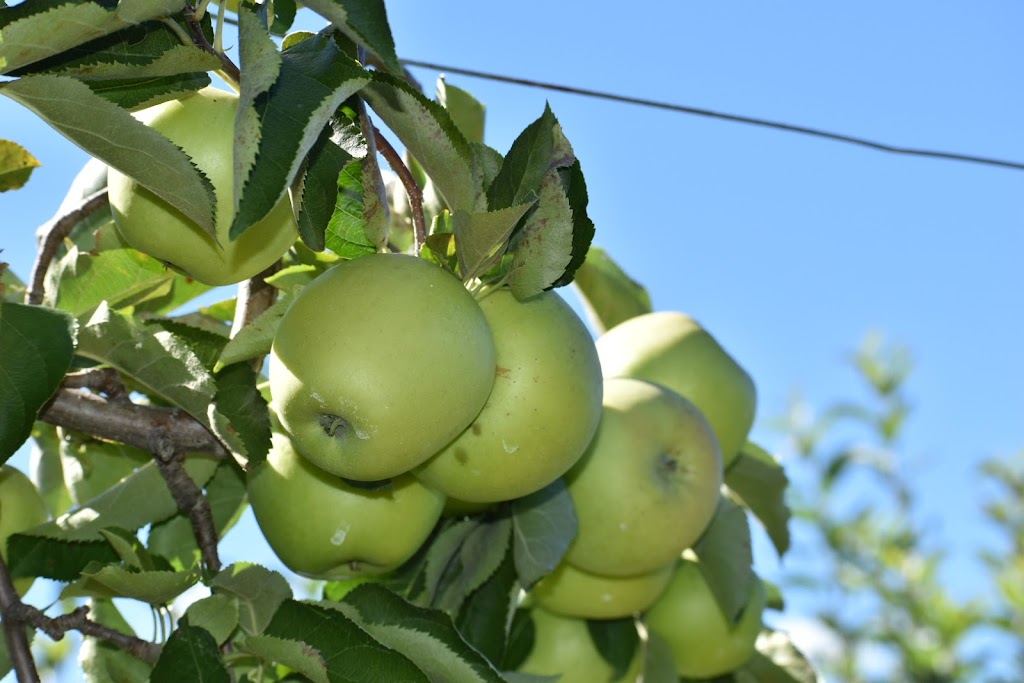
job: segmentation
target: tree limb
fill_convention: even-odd
[[[162,445],[155,444],[154,459],[180,511],[188,514],[204,563],[210,572],[218,572],[222,567],[218,550],[218,537],[210,506],[202,491],[189,476],[184,468],[185,456],[183,452],[176,452],[164,441]]]
[[[0,557],[0,615],[2,619],[4,634],[13,669],[19,683],[37,683],[40,679],[31,652],[29,640],[24,628],[24,624],[19,617],[19,606],[24,606],[13,585],[8,569],[2,557]]]
[[[409,198],[414,226],[414,251],[418,255],[426,239],[426,229],[423,208],[423,197],[422,190],[418,185],[408,168],[402,160],[400,155],[378,129],[374,128],[373,138],[382,155],[401,180]]]
[[[35,306],[43,302],[45,294],[45,278],[50,265],[64,239],[68,237],[74,227],[84,219],[99,209],[109,204],[109,200],[106,187],[86,198],[74,209],[65,215],[52,218],[48,227],[44,226],[45,230],[41,230],[45,235],[40,246],[31,274],[25,302]]]

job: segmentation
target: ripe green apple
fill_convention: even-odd
[[[7,540],[11,535],[24,531],[47,521],[48,513],[42,496],[26,475],[10,465],[0,466],[0,556],[7,560]],[[35,579],[28,577],[14,580],[14,586],[19,595],[25,595]]]
[[[139,113],[138,117],[185,151],[196,166],[213,184],[216,200],[216,240],[173,206],[116,169],[110,168],[108,175],[108,190],[111,208],[117,228],[130,246],[164,262],[205,284],[224,285],[236,283],[258,274],[279,259],[297,239],[297,229],[288,197],[283,198],[267,216],[233,241],[227,236],[233,217],[233,167],[234,121],[238,103],[237,95],[208,86],[186,98],[162,103]]]
[[[755,650],[755,643],[762,626],[762,615],[766,598],[763,584],[758,580],[751,598],[735,625],[728,621],[703,577],[698,561],[684,557],[674,571],[667,589],[645,615],[645,622],[649,630],[663,638],[670,647],[677,672],[681,677],[702,679],[715,677],[733,671],[749,660]]]
[[[620,678],[612,679],[614,670],[597,649],[590,634],[586,620],[558,615],[536,606],[530,612],[534,627],[534,643],[527,657],[517,668],[519,672],[538,675],[561,675],[558,683],[635,683],[643,666],[642,648],[637,647],[627,672]]]
[[[613,378],[604,382],[604,409],[598,431],[583,457],[564,477],[576,510],[578,531],[565,559],[578,568],[608,576],[631,576],[650,572],[672,563],[684,549],[691,546],[705,530],[717,508],[722,480],[722,458],[715,435],[699,410],[686,399],[658,384],[629,378]]]
[[[247,484],[249,500],[259,526],[272,549],[285,565],[297,573],[311,578],[333,580],[382,574],[398,567],[416,552],[427,538],[440,517],[445,501],[444,495],[424,485],[409,474],[394,478],[391,487],[368,490],[348,485],[342,479],[317,468],[297,453],[287,435],[275,430],[267,460],[250,473]]]
[[[756,408],[756,388],[749,375],[706,330],[690,317],[678,312],[655,312],[632,318],[616,326],[600,337],[596,343],[605,377],[632,377],[657,382],[686,397],[700,409],[714,430],[722,450],[724,466],[728,466],[736,457],[745,443],[753,422]]]
[[[625,617],[642,611],[653,605],[667,585],[672,575],[673,564],[636,576],[604,576],[577,568],[563,560],[555,570],[543,578],[529,593],[530,598],[537,604],[560,615],[589,619],[613,619]]]
[[[273,345],[270,379],[272,398],[281,421],[301,454],[322,469],[345,478],[366,481],[382,480],[409,471],[439,451],[471,423],[483,407],[495,379],[495,350],[490,330],[480,307],[459,281],[441,268],[410,255],[373,254],[332,267],[300,292],[282,318]]]
[[[494,337],[497,367],[493,388],[480,414],[462,434],[414,472],[417,477],[453,497],[468,502],[498,502],[528,495],[550,484],[578,461],[594,434],[601,414],[602,373],[590,333],[574,311],[555,292],[546,292],[524,301],[517,300],[510,290],[501,289],[486,296],[479,302]]]

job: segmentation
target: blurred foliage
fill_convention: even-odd
[[[906,387],[913,363],[910,352],[870,335],[853,357],[853,366],[866,387],[866,398],[857,402],[836,402],[815,416],[803,404],[795,404],[787,418],[785,430],[792,439],[801,479],[791,502],[802,531],[818,537],[813,548],[802,547],[804,558],[792,558],[785,573],[786,591],[802,591],[801,597],[814,606],[814,616],[831,634],[830,643],[816,663],[827,680],[860,683],[995,681],[1024,681],[1024,451],[1014,459],[990,459],[982,464],[979,475],[993,495],[987,500],[972,500],[960,491],[949,491],[950,506],[981,506],[1002,542],[997,550],[976,549],[982,577],[970,599],[959,598],[943,583],[944,542],[920,522],[920,487],[915,483],[914,461],[902,450],[901,438],[911,412]]]

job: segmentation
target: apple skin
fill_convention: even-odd
[[[604,410],[598,431],[582,459],[563,477],[574,503],[579,526],[578,533],[567,553],[565,560],[578,568],[607,576],[631,576],[647,573],[673,563],[682,551],[693,544],[708,526],[717,508],[722,480],[722,456],[712,429],[696,407],[678,394],[654,383],[627,378],[613,378],[604,382]]]
[[[445,501],[444,495],[422,484],[410,475],[395,478],[390,489],[366,490],[347,485],[343,480],[315,467],[297,453],[287,435],[275,431],[272,436],[272,446],[266,461],[249,474],[247,485],[249,500],[259,526],[275,554],[293,571],[309,578],[331,580],[380,575],[398,567],[413,555],[428,537],[441,514]]]
[[[269,375],[275,410],[300,453],[320,468],[349,479],[364,481],[384,480],[411,470],[439,451],[471,423],[483,407],[495,379],[495,351],[490,329],[479,305],[457,279],[439,267],[409,255],[373,254],[332,267],[300,292],[282,319],[275,337]]]
[[[596,343],[605,377],[632,377],[662,384],[690,400],[701,410],[714,430],[720,444],[726,468],[734,460],[745,443],[754,420],[757,399],[755,385],[747,373],[708,332],[690,317],[678,312],[654,312],[626,320],[602,335]]]
[[[10,465],[0,466],[0,556],[7,560],[7,540],[12,535],[26,530],[48,521],[49,517],[44,500],[28,476]],[[13,583],[16,591],[21,597],[27,592],[35,580],[31,577],[14,579]]]
[[[164,262],[200,282],[210,285],[225,285],[239,282],[260,273],[280,258],[298,238],[290,200],[285,196],[266,217],[252,226],[235,241],[229,239],[228,232],[233,219],[233,167],[234,121],[238,103],[237,95],[208,86],[185,99],[165,102],[139,113],[138,117],[184,150],[213,185],[216,197],[216,241],[205,231],[173,206],[116,169],[110,168],[108,174],[109,199],[116,226],[127,243],[134,248]]]
[[[419,479],[457,499],[471,503],[497,502],[522,497],[545,487],[571,467],[583,453],[595,433],[601,414],[602,374],[592,338],[583,322],[558,294],[549,291],[521,302],[510,291],[502,288],[484,297],[479,304],[490,325],[496,350],[497,371],[491,393],[476,420],[449,445],[413,472]]]
[[[733,671],[748,661],[755,651],[755,643],[762,626],[762,616],[766,598],[763,583],[758,580],[753,594],[736,625],[729,623],[702,575],[698,562],[684,557],[674,571],[667,589],[645,615],[645,622],[649,630],[663,638],[670,647],[677,672],[682,677],[699,679],[712,678]]]
[[[526,659],[516,668],[519,672],[540,675],[561,675],[558,683],[635,683],[641,672],[643,664],[642,648],[638,647],[627,671],[621,678],[612,679],[614,672],[612,666],[605,661],[596,647],[590,634],[586,620],[558,615],[536,606],[530,612],[534,627],[534,644]]]
[[[555,570],[540,580],[528,595],[537,604],[557,614],[586,619],[614,619],[626,617],[645,610],[655,602],[664,590],[672,576],[673,564],[638,576],[615,577],[596,574],[577,568],[563,560]]]

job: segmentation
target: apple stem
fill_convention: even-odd
[[[421,189],[399,154],[386,138],[380,133],[379,129],[373,128],[374,140],[380,152],[394,172],[398,175],[409,198],[414,229],[414,254],[418,256],[426,240],[426,230],[423,206],[423,195]]]

